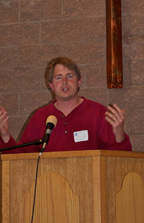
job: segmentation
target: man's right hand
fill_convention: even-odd
[[[8,118],[7,113],[5,109],[3,109],[5,108],[0,106],[0,134],[4,143],[7,143],[9,141],[10,137],[8,124],[8,120],[9,116]]]

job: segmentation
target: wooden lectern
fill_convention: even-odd
[[[144,153],[111,151],[101,151],[83,151],[63,152],[43,153],[40,160],[38,174],[36,199],[33,223],[144,223]],[[1,155],[0,160],[0,174],[1,179],[0,188],[0,223],[30,223],[31,219],[34,191],[37,159],[39,154],[35,153],[26,154]]]

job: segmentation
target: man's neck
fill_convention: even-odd
[[[62,113],[66,116],[74,109],[80,104],[82,103],[83,99],[84,98],[78,97],[74,100],[69,100],[65,101],[57,100],[54,105],[56,108],[62,112],[64,112]]]

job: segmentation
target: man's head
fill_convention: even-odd
[[[50,61],[49,62],[46,68],[45,75],[46,76],[48,77],[48,81],[51,83],[52,83],[54,71],[55,66],[59,64],[65,66],[63,67],[67,67],[70,71],[71,70],[75,71],[76,75],[79,81],[81,78],[81,73],[79,68],[75,62],[71,59],[66,57],[57,57],[55,58],[54,58]]]

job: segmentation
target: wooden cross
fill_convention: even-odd
[[[110,88],[122,88],[123,86],[123,82],[122,63],[122,37],[121,10],[121,0],[106,0],[106,18],[107,40],[107,87]]]

